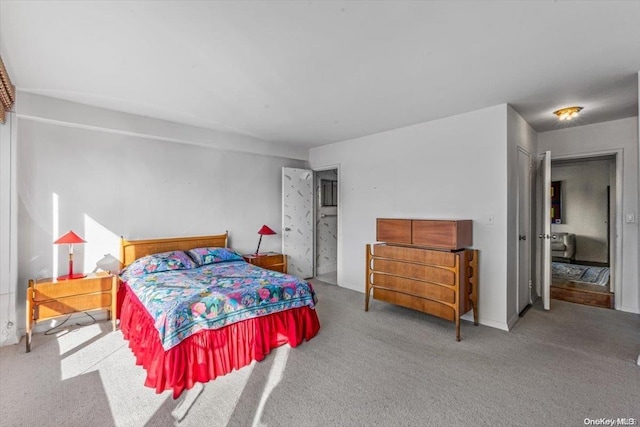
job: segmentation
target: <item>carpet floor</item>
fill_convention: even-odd
[[[23,344],[0,348],[0,424],[4,426],[175,426],[371,426],[488,425],[495,426],[584,425],[584,419],[640,417],[640,367],[635,364],[640,350],[640,315],[553,301],[550,313],[535,304],[510,332],[462,322],[462,342],[455,342],[454,324],[434,317],[374,300],[368,313],[363,312],[364,294],[316,281],[321,329],[316,337],[294,349],[284,346],[273,351],[266,359],[186,392],[174,401],[169,391],[159,395],[143,386],[145,371],[137,365],[120,332],[111,332],[109,322],[71,328],[56,335],[34,334],[32,353],[25,354]]]

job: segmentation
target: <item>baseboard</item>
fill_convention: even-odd
[[[348,283],[343,282],[343,283],[338,284],[339,287],[358,292],[363,294],[366,292],[364,286],[360,285],[362,284],[355,285]],[[363,303],[364,305],[364,301],[363,299]]]
[[[520,318],[518,312],[511,317],[507,323],[508,330],[511,330],[515,324],[516,324],[519,319]]]
[[[627,312],[636,314],[640,314],[640,309],[637,307],[631,307],[622,306],[614,308],[619,311]]]
[[[479,324],[490,327],[506,331],[509,331],[509,327],[507,323],[495,321],[490,319],[479,317]],[[474,312],[470,311],[461,316],[461,319],[472,322],[474,321],[473,313]]]
[[[0,340],[0,347],[12,345],[19,343],[22,335],[19,329],[13,329],[13,331],[9,331],[2,335],[2,337]]]

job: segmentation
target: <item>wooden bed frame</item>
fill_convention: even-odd
[[[228,243],[228,231],[223,234],[204,236],[198,236],[154,239],[138,240],[127,240],[121,237],[121,246],[120,257],[124,268],[139,258],[145,256],[158,253],[176,250],[181,250],[185,251],[196,248],[203,247],[227,247]]]

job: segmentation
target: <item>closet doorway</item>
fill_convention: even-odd
[[[552,183],[552,209],[551,240],[552,274],[551,298],[583,304],[609,308],[614,308],[615,289],[616,231],[616,221],[618,209],[616,201],[618,172],[616,155],[604,155],[595,157],[572,159],[552,159],[551,173]]]
[[[316,279],[320,280],[326,283],[337,285],[338,235],[338,213],[339,209],[338,178],[338,168],[334,167],[329,169],[315,170],[315,202],[316,207],[315,212],[315,263]]]

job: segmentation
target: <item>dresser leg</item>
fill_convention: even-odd
[[[479,325],[478,316],[477,302],[472,300],[472,305],[474,320],[474,325],[477,326]]]
[[[365,247],[366,253],[365,257],[366,261],[365,274],[365,312],[367,312],[369,308],[369,303],[371,288],[371,257],[372,259],[371,250],[371,245],[367,244]]]
[[[32,329],[34,318],[33,303],[33,299],[34,281],[29,279],[29,284],[27,292],[26,305],[26,334],[25,338],[26,346],[26,353],[30,353],[32,333]]]
[[[109,312],[111,319],[113,328],[113,332],[117,330],[117,299],[119,284],[117,277],[118,276],[112,275],[112,290],[111,294],[112,294],[111,308]]]
[[[458,314],[456,314],[456,341],[459,342],[461,338],[460,337],[460,318]]]

